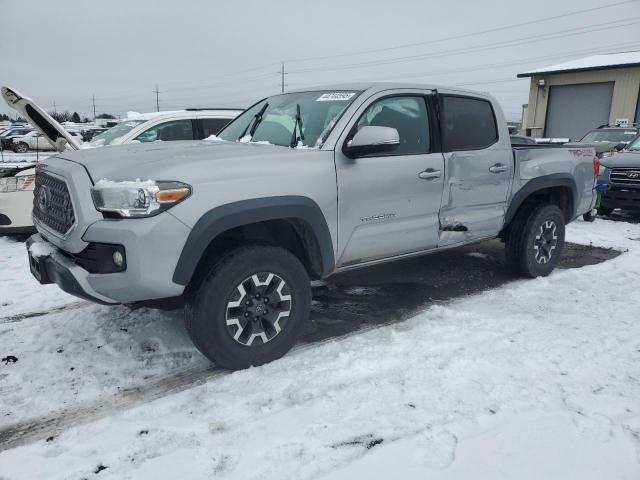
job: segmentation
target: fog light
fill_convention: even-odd
[[[112,257],[114,263],[118,268],[122,268],[124,264],[124,258],[121,252],[119,251],[114,251]]]

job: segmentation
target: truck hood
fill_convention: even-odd
[[[40,133],[42,134],[55,150],[61,152],[68,148],[75,150],[79,149],[79,145],[73,137],[68,134],[61,125],[44,110],[31,99],[23,95],[10,87],[3,86],[1,89],[2,96],[8,106],[15,110],[31,125]]]
[[[57,155],[61,158],[83,165],[94,183],[102,179],[118,181],[139,179],[168,180],[181,180],[197,176],[199,172],[215,170],[220,171],[223,167],[235,165],[238,161],[253,160],[265,163],[271,157],[281,158],[304,153],[299,150],[267,144],[201,140],[201,141],[158,142],[110,146],[99,148],[65,152]]]
[[[626,152],[617,153],[609,157],[605,157],[601,159],[601,164],[609,168],[640,168],[640,151],[624,151]]]

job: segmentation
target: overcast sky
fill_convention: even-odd
[[[640,49],[640,2],[577,0],[522,2],[487,0],[471,2],[414,0],[376,1],[297,0],[241,1],[185,0],[179,1],[141,0],[0,0],[0,85],[9,85],[49,109],[76,111],[82,116],[92,117],[92,94],[96,98],[97,114],[156,111],[154,86],[159,85],[160,110],[194,107],[247,106],[259,98],[280,91],[280,61],[285,61],[287,90],[311,85],[355,81],[404,81],[463,86],[492,93],[499,99],[509,120],[519,120],[522,104],[528,101],[528,79],[516,79],[516,73],[598,53]],[[551,17],[557,18],[512,28],[502,28]],[[14,114],[2,101],[0,112]],[[581,13],[573,13],[613,4],[617,5]]]

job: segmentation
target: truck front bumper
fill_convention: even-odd
[[[77,253],[71,253],[50,243],[39,234],[31,236],[27,243],[31,272],[41,284],[55,283],[63,290],[73,295],[100,303],[110,304],[139,302],[180,296],[184,291],[185,286],[174,283],[172,279],[178,259],[190,229],[166,211],[158,216],[142,219],[100,220],[90,225],[82,236],[89,248],[100,244],[115,245],[122,247],[127,266],[123,271],[107,272],[97,267],[97,258],[85,255],[89,250]]]
[[[80,267],[51,246],[51,252],[46,254],[36,251],[32,251],[33,244],[50,245],[38,234],[31,236],[26,243],[29,260],[29,266],[32,274],[42,285],[55,283],[64,291],[72,295],[94,302],[104,304],[116,304],[118,302],[103,295],[95,291],[90,285],[87,280],[89,272]]]

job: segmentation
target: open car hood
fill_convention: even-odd
[[[70,134],[68,134],[61,125],[31,99],[8,87],[4,86],[1,89],[2,96],[7,104],[21,115],[30,124],[40,133],[44,136],[47,140],[58,152],[62,152],[68,147],[74,150],[78,150],[79,146]]]

